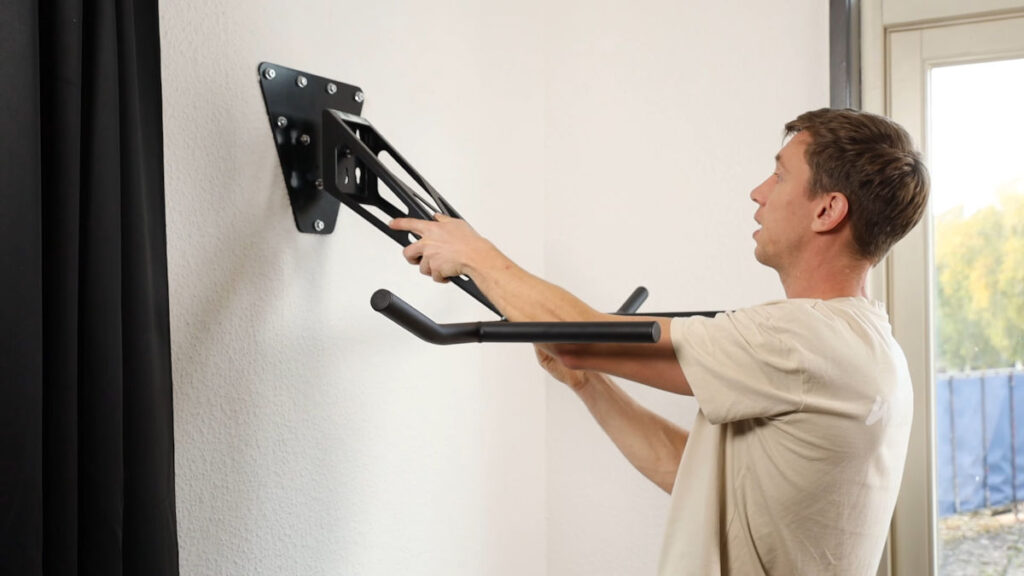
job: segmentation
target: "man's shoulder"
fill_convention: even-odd
[[[814,357],[830,363],[843,363],[840,358],[854,361],[871,362],[901,358],[902,354],[892,334],[892,328],[884,308],[880,303],[863,298],[810,299],[801,298],[774,301],[733,312],[733,322],[738,326],[748,326],[743,332],[759,331],[770,340],[792,351],[812,366]]]
[[[889,327],[889,321],[884,306],[879,302],[860,297],[843,297],[828,299],[806,298],[794,298],[770,301],[757,305],[732,311],[725,313],[761,321],[770,322],[780,327],[790,323],[830,324],[834,323],[855,324],[866,324]]]

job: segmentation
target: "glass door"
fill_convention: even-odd
[[[927,220],[894,250],[887,267],[890,310],[896,335],[906,350],[915,384],[915,421],[901,497],[894,520],[893,563],[895,575],[939,574],[944,576],[1024,573],[1024,324],[1024,16],[889,31],[889,114],[908,128],[925,151],[932,179],[930,209]]]

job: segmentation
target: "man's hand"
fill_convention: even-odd
[[[436,213],[434,222],[415,218],[398,218],[389,223],[389,228],[411,232],[421,238],[403,249],[403,255],[410,264],[418,265],[422,274],[430,276],[437,282],[446,283],[448,278],[464,275],[472,277],[479,267],[484,266],[503,256],[491,243],[481,236],[463,220]]]
[[[689,433],[636,402],[605,375],[595,372],[569,369],[562,361],[548,352],[543,345],[534,345],[539,363],[557,379],[568,385],[579,396],[600,425],[627,459],[645,476],[665,491],[671,494],[681,459]]]
[[[581,370],[573,370],[566,367],[564,363],[546,350],[540,345],[534,345],[535,351],[539,364],[556,379],[568,385],[574,392],[579,393],[586,387],[588,381],[586,372]]]

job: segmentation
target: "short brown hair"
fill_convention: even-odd
[[[894,244],[908,233],[924,215],[929,193],[929,174],[920,154],[915,150],[909,134],[895,122],[882,116],[854,110],[825,108],[804,113],[785,125],[786,136],[805,131],[811,137],[804,154],[811,171],[810,193],[840,192],[846,196],[849,206],[848,216],[852,231],[855,248],[860,256],[874,263],[880,261]]]

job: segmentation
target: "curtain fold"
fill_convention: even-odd
[[[0,285],[0,432],[4,433],[0,446],[0,574],[178,574],[178,561],[174,488],[173,426],[163,179],[160,55],[157,1],[153,0],[0,0],[0,77],[6,78],[0,93],[0,147],[0,265],[5,278]]]

